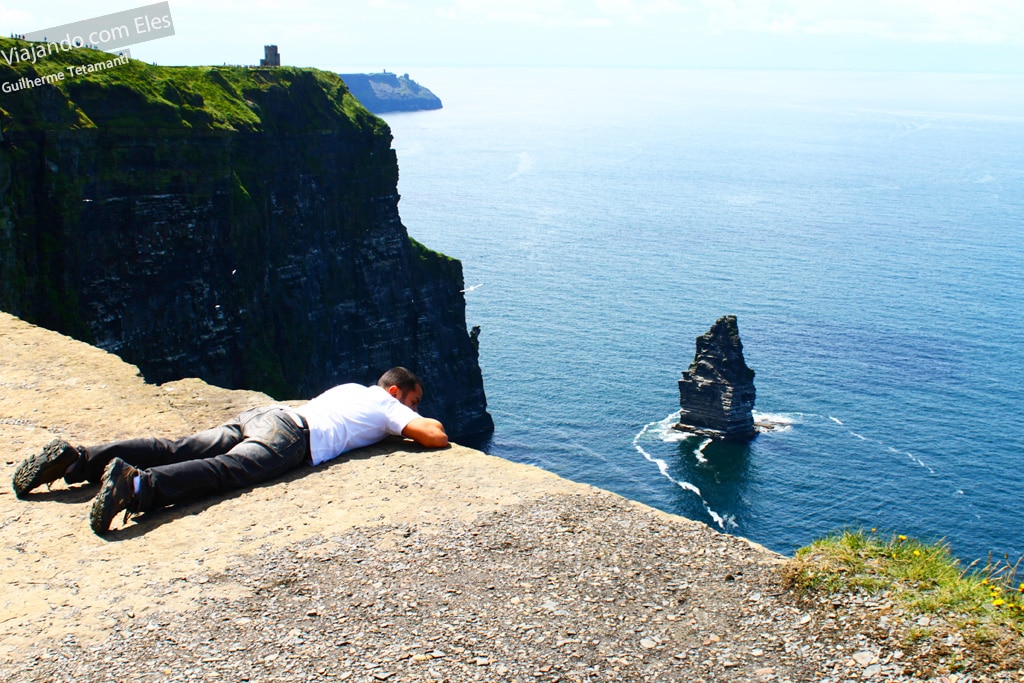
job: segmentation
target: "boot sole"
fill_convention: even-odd
[[[24,498],[29,491],[43,484],[48,484],[61,478],[70,465],[76,461],[79,456],[77,450],[61,439],[56,439],[45,447],[43,451],[27,460],[20,466],[13,476],[12,485],[17,498]]]
[[[124,478],[124,470],[129,466],[123,460],[116,458],[107,464],[103,472],[101,488],[93,501],[90,513],[90,525],[95,534],[102,535],[107,533],[114,517],[120,512],[126,509],[128,500],[120,502],[116,500],[117,488]]]

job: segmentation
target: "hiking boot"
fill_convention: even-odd
[[[140,474],[139,470],[119,458],[115,458],[107,464],[102,477],[100,491],[93,500],[90,516],[90,526],[95,533],[101,535],[107,532],[114,517],[123,510],[125,512],[124,521],[126,523],[130,515],[138,512],[138,497],[135,492],[134,478]]]
[[[48,444],[42,452],[24,461],[15,472],[12,482],[13,489],[18,498],[24,498],[29,491],[44,483],[48,485],[64,476],[67,469],[79,459],[80,451],[62,439],[58,438]]]

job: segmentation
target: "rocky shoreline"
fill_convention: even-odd
[[[748,541],[553,475],[457,446],[444,451],[423,451],[394,439],[321,468],[303,470],[267,486],[142,517],[104,539],[91,534],[85,519],[92,489],[55,485],[21,502],[6,485],[0,495],[0,531],[5,589],[0,605],[0,679],[7,681],[672,681],[1024,681],[1015,661],[986,659],[936,617],[930,626],[940,635],[925,641],[906,638],[913,621],[883,596],[852,595],[808,600],[787,587],[785,558]],[[0,440],[5,450],[0,473],[8,482],[18,462],[57,435],[86,443],[146,431],[176,435],[208,425],[267,398],[252,392],[225,391],[191,379],[155,387],[144,383],[135,369],[109,354],[0,313]]]

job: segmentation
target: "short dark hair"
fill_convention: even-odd
[[[378,380],[377,385],[382,388],[387,389],[391,386],[397,386],[402,392],[406,392],[415,390],[417,386],[422,387],[422,383],[416,375],[404,367],[399,366],[386,371]]]

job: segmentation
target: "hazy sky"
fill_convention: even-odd
[[[369,70],[406,70],[420,66],[570,66],[583,65],[616,66],[867,69],[1024,72],[1024,3],[1019,0],[425,0],[375,0],[330,2],[314,0],[169,0],[175,36],[132,46],[132,57],[164,64],[257,63],[267,43],[278,44],[285,64],[326,68],[362,66]],[[34,31],[150,4],[147,0],[19,2],[0,3],[0,22],[4,35]]]

